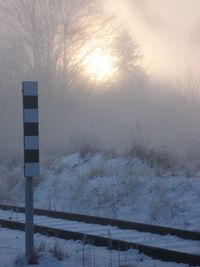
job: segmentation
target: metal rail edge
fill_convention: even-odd
[[[192,266],[200,266],[200,256],[187,253],[180,252],[151,246],[144,245],[136,243],[123,241],[109,238],[92,235],[87,235],[83,233],[63,230],[54,228],[47,227],[36,225],[34,225],[34,232],[49,236],[53,236],[59,238],[67,240],[80,240],[87,243],[92,245],[99,246],[107,247],[108,249],[112,249],[122,251],[126,251],[130,249],[137,249],[139,252],[151,257],[154,259],[158,259],[164,261],[188,264]],[[0,225],[3,227],[20,230],[25,230],[25,224],[20,222],[11,221],[0,219]]]
[[[36,215],[47,216],[49,217],[63,219],[75,221],[95,224],[106,225],[116,226],[120,228],[121,229],[129,229],[136,230],[142,232],[147,232],[155,234],[166,235],[172,235],[183,238],[183,239],[196,240],[200,241],[200,232],[193,231],[180,229],[176,228],[167,227],[154,225],[127,221],[108,218],[103,217],[99,217],[88,215],[79,214],[57,211],[53,211],[41,209],[34,209],[34,214]],[[0,204],[0,209],[5,210],[11,210],[17,212],[25,212],[25,208],[21,206],[17,206],[2,204]]]

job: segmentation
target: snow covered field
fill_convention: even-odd
[[[188,267],[188,265],[162,262],[157,260],[153,260],[150,258],[138,253],[136,250],[130,250],[126,252],[111,251],[104,248],[91,246],[92,245],[83,245],[81,242],[67,241],[60,240],[56,238],[45,237],[36,233],[35,238],[35,245],[38,249],[39,265],[33,265],[31,266],[50,267],[65,267],[63,266],[72,267],[160,267]],[[24,259],[24,232],[0,228],[0,267],[26,266]]]
[[[153,166],[146,161],[133,157],[116,156],[100,153],[92,153],[83,155],[79,153],[57,157],[55,161],[52,157],[43,159],[42,166],[42,176],[35,179],[34,196],[34,207],[60,210],[125,219],[154,224],[158,224],[195,230],[200,230],[200,185],[199,172],[194,169],[186,169],[178,167],[165,167],[164,163]],[[90,267],[99,266],[125,266],[129,267],[136,266],[186,266],[173,263],[162,263],[141,255],[131,250],[123,253],[115,252],[110,253],[107,249],[85,246],[80,242],[56,240],[55,238],[49,238],[36,234],[35,239],[36,247],[45,247],[44,251],[39,250],[41,266],[86,266]],[[0,167],[0,201],[24,205],[24,182],[22,166],[17,161],[7,166],[3,161]],[[16,260],[20,266],[24,264],[20,259],[20,255],[24,255],[24,232],[0,229],[0,266],[13,266]],[[52,248],[56,243],[61,248],[64,258],[61,262],[52,256]],[[192,252],[197,253],[199,248],[195,248]],[[86,258],[83,262],[83,253]]]
[[[135,230],[126,229],[120,229],[116,226],[104,225],[99,225],[81,222],[52,218],[45,216],[38,216],[34,215],[34,223],[41,226],[65,230],[75,232],[81,232],[87,235],[91,235],[102,236],[107,238],[110,237],[113,239],[122,240],[150,246],[155,247],[159,247],[171,250],[179,251],[187,253],[199,255],[200,253],[200,241],[189,240],[177,237],[177,236],[153,234],[145,232],[139,232]],[[25,213],[16,213],[12,211],[6,211],[0,210],[0,218],[12,221],[25,222]]]
[[[162,166],[151,167],[145,162],[134,157],[126,157],[104,155],[99,153],[89,154],[83,156],[77,153],[66,156],[63,156],[54,160],[47,158],[43,160],[42,167],[42,174],[40,178],[35,178],[34,201],[34,207],[59,210],[125,219],[142,222],[165,225],[195,230],[200,230],[200,218],[199,214],[200,206],[200,173],[194,170],[190,176],[183,168],[175,170],[167,169]],[[8,166],[0,164],[0,201],[20,204],[24,206],[24,182],[22,166],[16,164],[12,166]]]

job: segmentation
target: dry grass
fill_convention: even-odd
[[[56,240],[53,246],[50,250],[50,251],[53,255],[53,256],[59,260],[60,261],[62,261],[64,259],[65,255],[61,248],[60,248],[57,240]]]
[[[178,157],[174,154],[169,151],[168,151],[166,147],[162,147],[157,149],[153,148],[140,144],[133,144],[131,148],[127,153],[128,157],[133,157],[137,158],[146,163],[149,167],[154,168],[159,176],[164,171],[169,171],[173,173],[178,169],[179,164]]]
[[[23,267],[26,263],[30,265],[35,265],[39,264],[40,255],[39,252],[40,252],[39,249],[34,249],[34,251],[32,255],[31,254],[27,260],[26,257],[26,256],[20,253],[16,256],[15,263],[17,265],[21,265],[19,266],[23,265]]]

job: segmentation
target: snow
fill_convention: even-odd
[[[98,236],[103,236],[107,238],[111,236],[112,239],[116,239],[121,240],[147,245],[173,250],[194,254],[200,255],[200,250],[199,252],[200,245],[200,241],[193,241],[184,239],[169,235],[164,235],[166,236],[156,234],[144,233],[139,232],[134,230],[122,230],[117,227],[108,225],[106,226],[102,225],[98,225],[80,222],[69,221],[61,219],[50,218],[45,216],[38,216],[34,215],[34,222],[35,224],[53,228],[61,229],[76,232],[81,232],[86,234],[90,234]],[[16,213],[12,211],[4,211],[0,210],[0,218],[8,220],[18,221],[21,222],[25,222],[25,217],[24,213]]]
[[[40,178],[35,178],[34,197],[34,207],[52,209],[94,215],[117,218],[153,224],[158,224],[180,228],[200,231],[200,172],[192,170],[190,176],[181,168],[176,171],[162,168],[162,166],[151,168],[146,162],[134,157],[115,156],[101,153],[96,153],[83,155],[75,153],[70,155],[58,157],[54,160],[43,160],[42,167],[42,174]],[[7,166],[2,162],[0,166],[0,201],[24,205],[24,186],[23,169],[21,165]],[[83,266],[83,244],[79,242],[58,240],[59,246],[67,252],[63,262],[56,260],[49,251],[49,246],[55,243],[55,239],[44,237],[40,235],[35,235],[35,242],[38,247],[41,240],[48,244],[46,249],[41,254],[41,266]],[[19,231],[0,229],[0,266],[12,266],[19,254],[24,254],[24,233]],[[146,235],[138,236],[135,232],[134,237],[135,242],[150,244],[161,242],[163,246],[171,248],[184,247],[186,251],[199,254],[199,243],[197,242],[192,246],[184,240],[170,237],[155,237]],[[136,250],[121,253],[121,258],[128,259],[124,264],[135,266],[187,266],[173,263],[163,263],[153,260],[148,257],[139,255]],[[90,247],[89,258],[95,253],[95,259],[96,265],[87,262],[84,266],[111,266],[110,257],[110,252],[103,248]],[[113,252],[113,261],[115,261],[112,266],[120,267],[117,252]]]
[[[67,241],[49,237],[46,237],[39,234],[34,235],[35,247],[39,249],[38,256],[39,254],[39,264],[30,266],[47,267],[81,267],[86,266],[97,267],[108,266],[117,267],[121,266],[154,267],[189,267],[185,264],[168,263],[157,260],[153,260],[148,257],[138,253],[137,250],[130,250],[126,252],[121,252],[112,250],[108,250],[102,247],[96,247],[89,245],[83,245],[83,243],[78,241],[76,242],[72,240]],[[0,267],[28,266],[27,265],[24,259],[24,233],[25,232],[0,228]],[[60,250],[63,258],[61,261],[54,256],[55,246],[58,246],[56,250]]]
[[[135,158],[113,157],[107,157],[99,153],[82,157],[77,153],[56,160],[49,169],[44,171],[45,175],[35,189],[34,195],[36,207],[61,210],[78,213],[84,213],[94,215],[105,216],[142,222],[172,226],[195,230],[200,230],[200,216],[198,216],[200,205],[200,179],[198,174],[188,178],[184,175],[174,176],[165,172],[160,176],[156,175],[157,170],[153,170],[143,162]],[[17,200],[22,203],[23,198]]]

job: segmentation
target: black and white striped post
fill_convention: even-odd
[[[34,251],[33,238],[34,229],[33,228],[33,177],[39,176],[39,137],[38,114],[38,83],[34,81],[25,81],[22,83],[23,103],[23,109],[24,131],[24,165],[25,187],[25,210],[26,216],[25,214],[26,219],[25,234],[25,245],[26,257],[29,263],[31,263]]]

